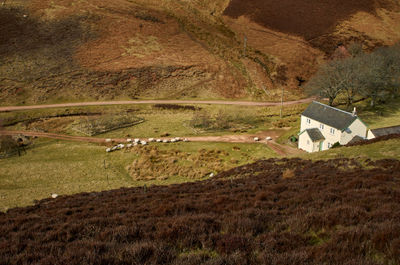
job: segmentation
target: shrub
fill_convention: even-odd
[[[212,123],[212,119],[210,115],[207,111],[203,110],[201,111],[197,111],[194,113],[192,118],[190,122],[190,125],[195,128],[200,128],[207,129],[211,127]]]
[[[154,107],[159,109],[172,110],[189,110],[193,111],[200,110],[200,108],[193,106],[189,105],[185,105],[169,104],[155,104]]]
[[[341,144],[338,142],[337,142],[333,144],[331,148],[336,148],[341,147]]]
[[[16,154],[20,152],[19,150],[19,146],[17,142],[12,136],[0,135],[0,158],[5,157],[11,156]]]

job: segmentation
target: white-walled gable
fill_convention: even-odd
[[[298,148],[303,150],[307,152],[313,152],[313,143],[311,139],[307,133],[302,133],[299,137],[299,144]]]
[[[342,136],[340,140],[340,144],[344,145],[351,141],[355,136],[359,136],[365,138],[367,138],[367,134],[368,130],[367,126],[359,119],[356,119],[344,132],[343,130]]]
[[[371,130],[368,130],[367,137],[368,140],[374,139],[375,137],[375,136]]]

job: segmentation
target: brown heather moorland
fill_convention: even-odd
[[[303,1],[288,0],[276,1],[209,0],[195,1],[140,0],[90,0],[84,1],[62,0],[34,0],[30,1],[6,0],[0,9],[0,105],[77,101],[146,98],[186,98],[213,99],[236,98],[275,101],[280,98],[280,87],[285,86],[285,99],[290,100],[304,97],[300,80],[308,80],[318,68],[335,50],[339,42],[348,45],[355,41],[362,43],[365,50],[372,50],[378,46],[392,45],[400,40],[400,6],[397,0],[345,0]],[[247,40],[244,50],[244,35]]]
[[[373,13],[378,5],[378,1],[372,0],[358,0],[354,1],[340,0],[331,0],[327,1],[313,0],[309,1],[287,0],[274,1],[254,0],[232,0],[224,13],[229,16],[236,17],[243,15],[249,16],[254,21],[268,28],[283,32],[302,36],[306,40],[312,39],[331,32],[340,21],[346,19],[357,12],[362,11]]]
[[[227,264],[400,264],[400,161],[392,159],[366,162],[363,168],[356,160],[342,159],[315,162],[298,159],[269,159],[232,169],[206,181],[167,186],[157,186],[115,190],[97,193],[87,193],[42,200],[33,206],[25,208],[15,208],[0,214],[0,264]]]

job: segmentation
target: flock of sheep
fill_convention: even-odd
[[[176,138],[168,139],[161,139],[149,138],[148,141],[137,139],[129,139],[131,138],[126,139],[127,144],[119,144],[112,147],[106,149],[106,153],[127,148],[131,148],[135,146],[142,145],[142,146],[149,145],[147,144],[152,142],[163,143],[173,143],[182,141],[186,142],[190,141],[186,138],[183,139],[179,137],[174,137]],[[111,139],[106,139],[105,142],[107,143],[111,143],[114,141]]]
[[[190,141],[186,138],[174,137],[176,138],[168,139],[161,139],[149,138],[148,141],[137,139],[129,139],[131,138],[126,139],[127,144],[119,144],[112,147],[106,149],[107,153],[126,148],[131,148],[140,145],[144,146],[147,145],[152,142],[161,143],[173,143],[182,141],[186,142]],[[111,139],[106,139],[105,142],[107,143],[111,143],[114,141]],[[257,142],[261,140],[259,137],[254,137],[254,141]],[[273,140],[271,139],[273,138],[269,137],[264,138],[268,141]]]

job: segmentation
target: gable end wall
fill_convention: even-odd
[[[366,126],[360,119],[356,119],[349,127],[349,128],[351,132],[349,133],[345,131],[343,131],[340,141],[340,144],[344,145],[351,141],[354,138],[352,137],[359,136],[365,138],[367,137],[368,128]]]

